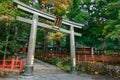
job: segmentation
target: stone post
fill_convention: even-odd
[[[29,41],[28,50],[26,64],[25,69],[24,76],[32,76],[33,74],[33,68],[34,58],[35,46],[36,40],[37,26],[38,19],[38,15],[34,14],[33,17],[31,29]]]
[[[71,31],[70,36],[70,51],[71,55],[72,63],[71,73],[75,74],[76,72],[76,60],[75,47],[75,39],[74,32],[74,28],[75,27],[71,26],[70,31]]]

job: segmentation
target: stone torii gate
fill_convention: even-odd
[[[25,4],[17,0],[13,0],[14,3],[18,5],[16,6],[23,11],[29,13],[33,15],[32,21],[31,19],[24,18],[19,16],[17,16],[17,20],[20,21],[31,24],[31,29],[29,41],[28,50],[27,59],[25,69],[24,75],[27,76],[32,76],[33,74],[33,70],[34,56],[35,48],[36,38],[37,26],[38,26],[49,29],[53,30],[57,30],[50,25],[40,22],[38,22],[38,18],[44,18],[48,20],[53,21],[55,20],[55,16],[53,15],[51,15],[36,9]],[[64,29],[65,28],[60,28],[59,31],[69,34],[70,34],[70,50],[72,61],[72,70],[71,68],[72,73],[76,72],[76,62],[75,47],[75,36],[74,38],[75,34],[77,36],[81,36],[81,34],[76,32],[74,32],[74,28],[80,28],[81,30],[82,26],[84,26],[83,24],[79,24],[68,20],[64,20],[63,18],[62,24],[69,26],[70,26],[70,30]]]

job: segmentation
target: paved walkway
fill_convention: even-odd
[[[18,76],[11,77],[5,78],[0,78],[0,80],[120,80],[120,78],[118,79],[108,77],[102,76],[89,75],[85,74],[73,74],[67,73],[54,66],[43,62],[39,60],[35,59],[34,68],[34,75],[29,77],[23,76],[22,75]]]

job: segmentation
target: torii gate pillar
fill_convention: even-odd
[[[74,27],[72,25],[70,28],[71,33],[70,34],[70,51],[71,55],[72,63],[71,73],[76,73],[76,60],[75,47],[75,40],[74,31]]]
[[[35,46],[36,40],[37,26],[38,19],[38,15],[34,14],[33,17],[31,29],[29,41],[28,51],[27,55],[27,59],[25,69],[24,75],[27,76],[32,76],[33,74],[33,68],[34,58]]]

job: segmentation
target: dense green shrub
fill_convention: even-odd
[[[114,51],[112,50],[106,50],[105,53],[105,55],[110,55],[114,53]]]
[[[64,65],[64,69],[67,71],[70,71],[71,69],[71,65]]]
[[[57,57],[51,57],[49,60],[50,63],[56,65],[60,60],[61,62],[61,59]]]
[[[63,59],[57,57],[53,57],[49,59],[49,62],[52,64],[56,65],[58,67],[67,71],[70,71],[71,69],[71,58],[70,57],[66,57]]]
[[[62,61],[58,61],[56,64],[57,67],[62,68],[63,66],[63,65]]]

